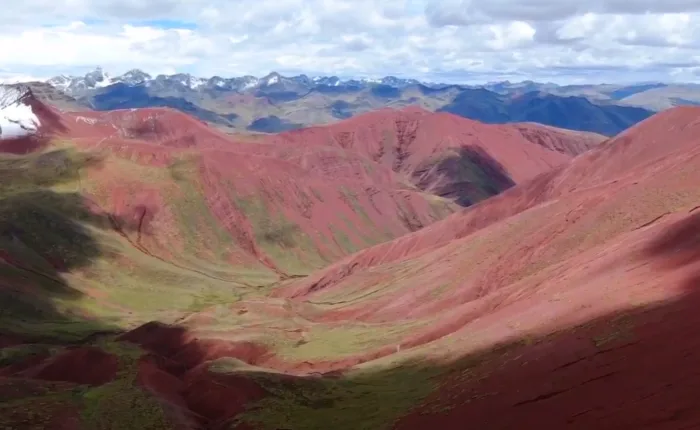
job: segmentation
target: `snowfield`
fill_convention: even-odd
[[[34,113],[31,107],[23,101],[28,94],[28,90],[21,87],[7,86],[0,85],[0,139],[11,139],[29,136],[38,132],[40,125],[39,119]]]

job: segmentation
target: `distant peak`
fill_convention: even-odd
[[[278,83],[279,83],[282,78],[282,76],[278,73],[273,71],[261,79],[263,85],[272,85]]]
[[[97,67],[97,68],[93,70],[93,71],[86,74],[86,76],[95,76],[93,77],[102,76],[108,76],[108,72],[107,74],[101,67]]]
[[[146,76],[150,76],[149,74],[139,69],[131,69],[124,74],[127,75],[131,75]]]

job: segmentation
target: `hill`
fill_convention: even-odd
[[[246,403],[265,398],[280,381],[268,371],[302,373],[327,357],[350,355],[396,338],[390,326],[338,325],[327,319],[325,306],[270,297],[272,292],[299,288],[295,280],[364,248],[423,228],[457,211],[455,203],[414,186],[416,168],[442,151],[451,152],[474,146],[475,156],[497,160],[514,183],[524,182],[553,165],[564,161],[602,138],[528,125],[518,127],[485,125],[448,115],[415,110],[386,110],[338,124],[252,140],[238,140],[176,110],[157,108],[66,113],[44,104],[28,89],[3,87],[1,113],[24,132],[5,135],[0,145],[0,258],[0,424],[8,428],[42,426],[59,429],[66,421],[77,428],[113,428],[114,422],[125,428],[229,428]],[[473,166],[482,178],[494,173],[477,163]],[[445,131],[442,144],[429,137],[438,130]],[[344,126],[364,134],[347,139]],[[375,161],[381,147],[387,151]],[[470,165],[460,171],[468,176]]]
[[[328,126],[307,128],[270,137],[268,141],[281,146],[333,146],[353,150],[400,175],[422,190],[452,199],[462,206],[467,206],[494,195],[541,172],[546,171],[595,146],[603,140],[603,136],[562,130],[529,124],[494,126],[444,113],[435,114],[413,106],[400,111],[385,109],[362,115]]]
[[[387,427],[409,429],[430,427],[455,428],[466,421],[481,428],[512,428],[523,425],[546,428],[638,428],[646,424],[655,428],[693,427],[699,416],[689,408],[697,381],[686,372],[698,353],[692,328],[695,318],[698,251],[696,236],[698,230],[696,177],[698,171],[697,108],[676,108],[657,115],[567,164],[411,235],[367,249],[305,279],[276,291],[274,295],[323,309],[321,319],[342,328],[359,323],[391,328],[392,339],[378,340],[373,349],[317,364],[317,368],[330,369],[366,362],[354,381],[383,389],[385,401],[406,412],[412,402],[421,405],[399,420],[374,408]],[[269,417],[275,417],[272,407],[302,411],[301,398],[276,396],[263,402]],[[413,391],[423,393],[414,397],[402,394],[401,388],[410,383]],[[350,393],[335,404],[353,405]],[[318,388],[318,399],[331,395]],[[265,414],[257,411],[255,418],[265,420]]]
[[[562,97],[546,93],[532,92],[512,97],[502,96],[483,90],[465,90],[450,103],[438,110],[478,120],[487,123],[532,122],[568,129],[587,131],[612,136],[649,117],[653,112],[638,107],[594,104],[584,97]]]
[[[696,105],[700,104],[700,86],[696,84],[681,84],[677,85],[669,85],[648,89],[642,92],[632,94],[626,97],[621,99],[622,103],[632,106],[639,106],[656,111],[668,109],[672,107],[686,105]]]

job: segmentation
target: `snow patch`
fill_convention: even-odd
[[[251,79],[251,80],[245,83],[242,88],[244,90],[250,89],[256,87],[259,83],[260,82],[256,79]]]
[[[97,123],[97,119],[93,118],[86,117],[82,116],[76,116],[75,119],[76,122],[83,122],[88,124],[93,125]]]
[[[10,139],[24,137],[38,133],[40,125],[39,119],[34,113],[31,107],[26,102],[26,98],[30,96],[29,90],[22,87],[18,87],[0,86],[0,139]]]
[[[190,85],[190,88],[193,89],[197,89],[201,87],[206,84],[206,80],[202,78],[195,78],[197,79],[193,79]]]
[[[53,86],[59,89],[64,91],[67,90],[71,83],[72,80],[73,79],[65,75],[61,75],[56,77],[55,77],[48,80],[47,82]]]
[[[94,86],[96,88],[101,88],[109,86],[113,84],[114,82],[108,75],[104,75],[104,77],[101,81],[97,81]]]

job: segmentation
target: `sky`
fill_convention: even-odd
[[[648,81],[700,82],[700,0],[222,0],[24,0],[15,2],[0,15],[0,80],[11,81],[48,78],[59,74],[82,75],[100,66],[114,76],[135,68],[154,74],[188,73],[204,77],[264,76],[273,70],[283,74],[334,75],[342,77],[379,77],[389,75],[446,83],[477,83],[505,80],[532,80],[562,83],[626,83]]]

